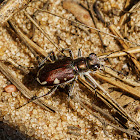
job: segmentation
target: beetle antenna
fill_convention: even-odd
[[[84,26],[90,29],[92,29],[98,32],[109,35],[110,36],[124,41],[132,44],[138,46],[140,46],[140,44],[138,44],[134,42],[130,41],[127,39],[122,38],[117,36],[110,33],[105,32],[98,29],[84,24],[85,23],[80,23],[79,21],[75,21],[70,19],[68,19],[56,14],[46,10],[43,10],[39,8],[34,8],[40,11],[45,12],[54,16],[56,16],[62,19],[64,19],[71,22],[79,25]]]
[[[118,75],[121,74],[124,76],[128,76],[122,72],[117,70],[105,65],[100,64],[101,68],[102,66],[105,72],[105,67],[109,68],[114,71],[118,73]],[[100,70],[101,70],[101,69],[100,68]]]
[[[53,41],[49,35],[49,34],[46,33],[38,24],[26,11],[25,9],[24,11],[25,15],[29,18],[32,23],[37,27],[37,29],[41,31],[42,34],[43,32],[43,34],[53,46],[59,50],[59,52],[63,53],[61,54],[65,56],[66,55],[62,52],[61,51],[61,50],[57,44]]]

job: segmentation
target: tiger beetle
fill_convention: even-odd
[[[100,68],[100,63],[98,58],[95,53],[90,53],[88,57],[82,57],[80,48],[78,51],[78,58],[76,59],[73,58],[73,55],[71,50],[69,49],[62,49],[61,53],[63,53],[57,57],[55,56],[54,52],[50,52],[46,58],[39,64],[36,79],[40,85],[46,86],[49,87],[49,86],[52,87],[50,91],[47,93],[41,96],[37,97],[38,96],[33,96],[30,100],[30,101],[23,105],[19,107],[19,108],[24,106],[32,101],[45,96],[49,94],[51,94],[56,91],[56,89],[60,86],[65,86],[69,84],[74,85],[74,83],[78,77],[79,74],[83,74],[87,72],[94,71],[95,71]],[[68,51],[69,53],[69,57],[67,57],[64,53],[64,51]],[[51,62],[44,63],[46,59],[51,61]],[[70,94],[71,90],[68,94],[69,96]]]
[[[77,75],[80,75],[78,74],[86,72],[90,70],[96,71],[99,67],[100,69],[100,65],[97,55],[93,53],[89,54],[89,56],[87,57],[82,57],[81,54],[81,50],[79,49],[78,53],[78,57],[77,59],[73,59],[73,56],[71,50],[69,50],[69,53],[70,57],[62,56],[64,58],[57,59],[54,55],[55,61],[53,58],[54,63],[46,63],[45,65],[41,66],[38,72],[37,73],[37,80],[41,85],[52,86],[57,86],[62,84],[66,84],[71,82],[77,79]]]

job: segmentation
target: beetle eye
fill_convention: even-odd
[[[97,57],[95,53],[91,53],[90,55],[89,53],[89,58],[92,60],[97,58],[95,57]]]

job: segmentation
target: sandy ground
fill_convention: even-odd
[[[67,95],[63,92],[57,91],[51,96],[43,98],[45,102],[57,108],[61,112],[57,113],[51,113],[43,109],[39,106],[33,103],[30,103],[19,109],[15,109],[28,101],[19,91],[8,93],[4,92],[4,87],[11,83],[2,73],[0,73],[0,119],[7,124],[16,128],[23,134],[28,135],[32,140],[36,139],[45,140],[49,139],[54,140],[58,139],[87,140],[95,139],[99,140],[104,139],[104,140],[115,139],[131,139],[131,137],[119,131],[114,130],[111,126],[107,128],[110,137],[106,136],[103,131],[102,124],[94,117],[90,114],[77,103],[71,102],[70,107],[69,106]],[[72,24],[68,21],[44,12],[38,12],[36,15],[36,21],[38,22],[45,32],[49,34],[52,40],[58,44],[60,48],[68,48],[72,50],[75,59],[79,48],[82,50],[82,56],[88,56],[92,52],[98,54],[98,53],[121,50],[122,49],[115,39],[108,35],[102,34],[102,37],[105,45],[107,46],[105,51],[101,46],[98,34],[87,29]],[[26,46],[18,37],[15,33],[9,32],[8,27],[0,27],[0,50],[1,60],[5,61],[9,58],[13,59],[16,63],[26,67],[32,67],[36,66],[36,59]],[[13,20],[24,33],[48,53],[53,50],[56,54],[59,51],[46,39],[42,33],[35,28],[33,31],[33,26],[29,19],[21,11],[14,16]],[[100,83],[107,91],[111,92],[111,96],[122,106],[123,106],[128,113],[140,123],[140,118],[139,109],[135,110],[139,107],[139,100],[128,96],[127,93],[103,81],[97,79]],[[112,0],[107,1],[103,0],[98,3],[105,15],[105,19],[117,25],[120,18],[120,11],[123,9],[125,1],[119,0],[116,1]],[[137,10],[130,17],[128,32],[126,37],[130,40],[140,45],[140,9]],[[136,80],[136,76],[128,66],[126,58],[122,57],[110,59],[110,63],[101,62],[113,68],[123,72],[128,74],[128,78]],[[99,99],[83,86],[77,82],[73,92],[78,94],[88,101],[97,105],[107,111],[110,111]],[[60,0],[50,0],[48,6],[48,10],[52,12],[68,19],[75,20],[74,16],[63,8]],[[43,95],[43,94],[48,92],[48,87],[43,87],[33,81],[26,86],[34,93],[37,92],[37,96]],[[32,7],[42,7],[46,0],[39,1],[36,1],[29,5],[27,11],[31,16],[36,9]],[[25,76],[21,71],[16,69],[11,65],[8,66],[12,74],[22,81]],[[110,33],[110,31],[100,22],[98,22],[98,28],[103,31]],[[117,10],[115,16],[112,12],[114,6]],[[123,27],[121,28],[117,28],[124,34]],[[140,59],[140,54],[135,55]],[[136,47],[132,43],[130,47]],[[13,140],[15,133],[13,130]],[[134,88],[140,90],[137,86]],[[98,114],[100,118],[103,116]]]

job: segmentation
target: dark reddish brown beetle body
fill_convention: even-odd
[[[37,80],[41,85],[52,86],[61,84],[65,83],[64,84],[71,82],[79,73],[88,71],[90,69],[95,71],[100,66],[98,60],[97,56],[93,53],[88,56],[90,57],[80,57],[76,59],[73,59],[69,57],[65,57],[62,59],[57,60],[53,63],[47,63],[39,69],[38,73],[37,74]]]
[[[41,67],[38,72],[37,76],[37,80],[40,84],[48,86],[52,86],[60,84],[70,80],[74,78],[75,76],[73,68],[71,67],[72,63],[73,62],[71,58],[67,57],[61,60],[58,60],[53,63],[48,63]]]

